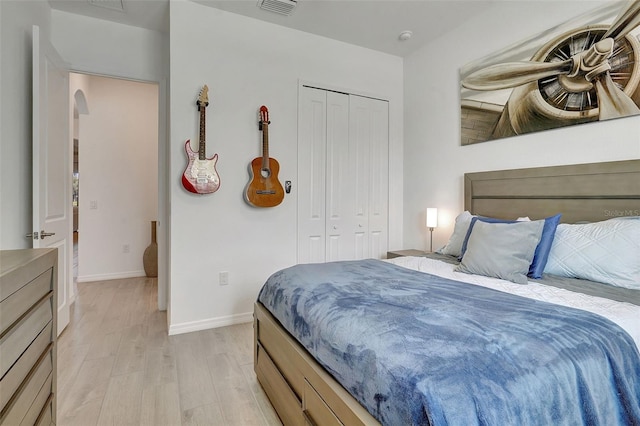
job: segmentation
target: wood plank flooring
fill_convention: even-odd
[[[57,424],[61,426],[124,425],[176,426],[181,425],[281,425],[280,421],[255,378],[252,351],[253,330],[251,323],[173,336],[167,335],[166,312],[157,311],[157,281],[147,277],[77,284],[77,298],[72,308],[71,321],[58,340],[58,401]]]

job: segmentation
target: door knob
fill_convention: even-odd
[[[52,236],[56,234],[54,233],[50,233],[46,232],[43,230],[41,230],[40,235],[40,239],[44,239],[46,237]]]

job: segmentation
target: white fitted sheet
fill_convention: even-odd
[[[542,284],[530,279],[527,285],[516,284],[509,281],[477,275],[472,275],[453,271],[455,265],[433,259],[422,257],[400,257],[386,260],[386,261],[403,267],[459,281],[474,284],[524,297],[588,311],[602,316],[614,322],[624,329],[634,340],[638,348],[640,348],[640,306],[629,303],[621,302],[599,297],[592,296]]]

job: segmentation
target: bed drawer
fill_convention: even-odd
[[[342,426],[343,424],[309,382],[305,380],[303,411],[306,423],[309,426],[323,425],[324,426]]]
[[[282,373],[287,382],[290,384],[298,399],[301,400],[304,390],[304,385],[303,372],[306,364],[303,358],[295,350],[291,350],[291,346],[287,341],[287,336],[282,331],[275,327],[262,321],[258,321],[258,339],[272,360]]]
[[[39,362],[30,375],[2,413],[0,420],[0,424],[13,425],[34,425],[41,413],[43,408],[50,399],[52,392],[52,380],[53,366],[52,351],[48,350],[41,358]]]
[[[258,343],[257,354],[256,373],[259,381],[269,396],[272,404],[278,413],[283,424],[288,425],[304,425],[304,420],[302,413],[301,402],[292,390],[262,346]]]
[[[264,389],[285,425],[296,424],[311,424],[315,421],[321,425],[325,424],[324,410],[328,409],[336,422],[328,424],[343,424],[352,426],[363,425],[381,425],[378,421],[374,418],[303,349],[301,345],[286,332],[273,317],[260,303],[255,303],[254,321],[255,344],[254,358],[255,370]],[[261,370],[267,367],[257,367],[265,362],[267,358],[286,391],[275,391],[267,385]],[[281,414],[282,404],[274,402],[275,398],[284,401],[296,401],[294,407],[296,415],[293,421],[285,421],[286,415]],[[280,393],[294,394],[293,398],[283,398]],[[301,403],[308,393],[312,399],[310,402]],[[293,383],[299,383],[299,393],[295,392]],[[310,393],[304,386],[310,386],[316,395]],[[303,404],[307,411],[303,415],[302,408]],[[279,372],[285,370],[284,375]]]

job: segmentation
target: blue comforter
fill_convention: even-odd
[[[298,265],[278,272],[269,278],[257,298],[334,378],[384,425],[426,424],[437,425],[640,425],[640,355],[631,337],[617,325],[600,316],[583,311],[528,299],[411,270],[377,260],[366,260],[320,264]]]

